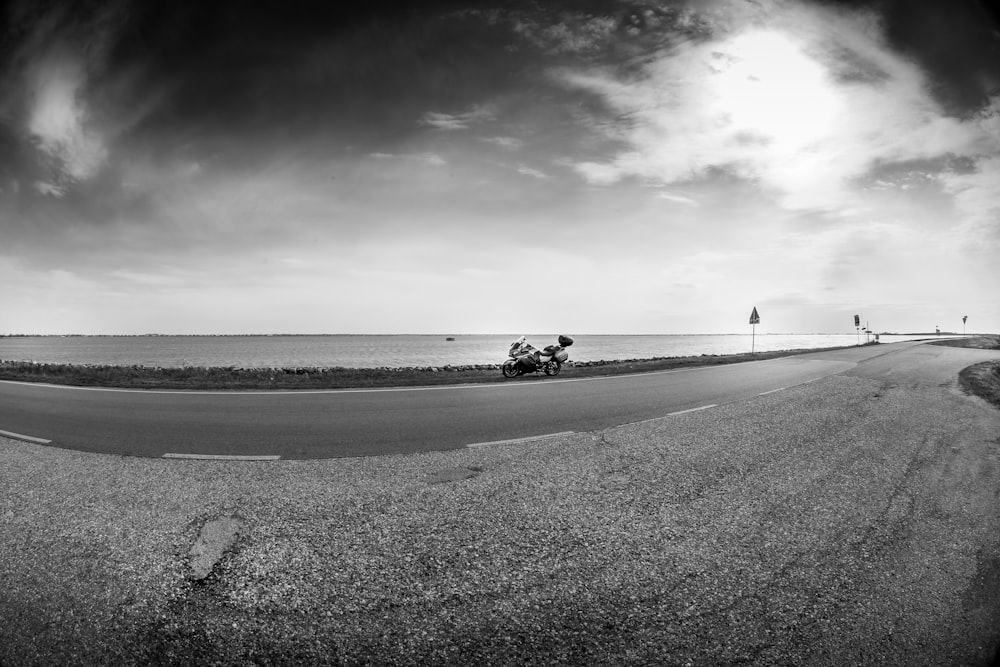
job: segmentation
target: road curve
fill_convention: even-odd
[[[921,343],[907,342],[812,353],[771,360],[710,367],[601,378],[528,377],[501,384],[389,389],[288,392],[208,392],[101,389],[0,381],[0,435],[78,450],[150,457],[173,456],[280,458],[306,459],[380,455],[454,449],[483,443],[610,427],[740,400],[843,372],[870,358],[912,348]]]

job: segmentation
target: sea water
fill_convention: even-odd
[[[510,344],[519,334],[462,335],[436,334],[432,335],[256,335],[234,336],[24,336],[0,337],[0,359],[10,361],[33,361],[43,363],[156,366],[161,367],[210,366],[249,368],[254,367],[418,367],[501,363],[505,358]],[[571,360],[586,361],[641,359],[663,357],[731,354],[795,349],[809,349],[854,345],[865,342],[864,334],[748,334],[684,335],[572,335],[575,342],[568,350]],[[556,342],[557,334],[528,334],[528,341],[539,348]],[[881,335],[882,343],[931,337],[925,335]]]

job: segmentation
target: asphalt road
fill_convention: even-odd
[[[475,444],[605,428],[726,403],[774,391],[853,369],[858,362],[914,347],[921,343],[908,342],[821,352],[757,362],[625,376],[572,379],[571,370],[559,379],[531,376],[498,385],[467,385],[443,387],[295,392],[197,392],[99,389],[0,381],[0,434],[71,449],[141,456],[265,457],[298,459],[348,457],[456,449]]]
[[[929,346],[889,346],[810,355],[812,361],[844,364],[805,363],[797,377],[833,372],[821,380],[678,415],[553,438],[397,456],[256,462],[199,461],[93,454],[0,438],[0,665],[414,664],[852,665],[965,666],[998,664],[1000,634],[1000,415],[995,407],[960,390],[957,373],[970,364],[1000,357],[1000,351]],[[734,379],[731,368],[660,375],[664,384],[687,383],[693,392],[711,378]],[[510,384],[502,395],[537,400],[539,386],[564,397],[574,383]],[[745,364],[751,378],[778,378],[789,364]],[[606,394],[650,378],[578,383]],[[63,389],[51,399],[94,393]],[[737,393],[768,387],[748,381]],[[718,397],[698,394],[682,406]]]

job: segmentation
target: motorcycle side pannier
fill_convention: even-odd
[[[554,355],[554,359],[560,363],[565,362],[568,358],[568,353],[564,350],[560,350]]]
[[[558,335],[558,342],[560,346],[566,347],[571,346],[574,342],[572,338],[564,335]]]

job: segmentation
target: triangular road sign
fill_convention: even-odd
[[[750,316],[749,324],[759,324],[760,320],[756,307],[754,307],[752,312]]]

